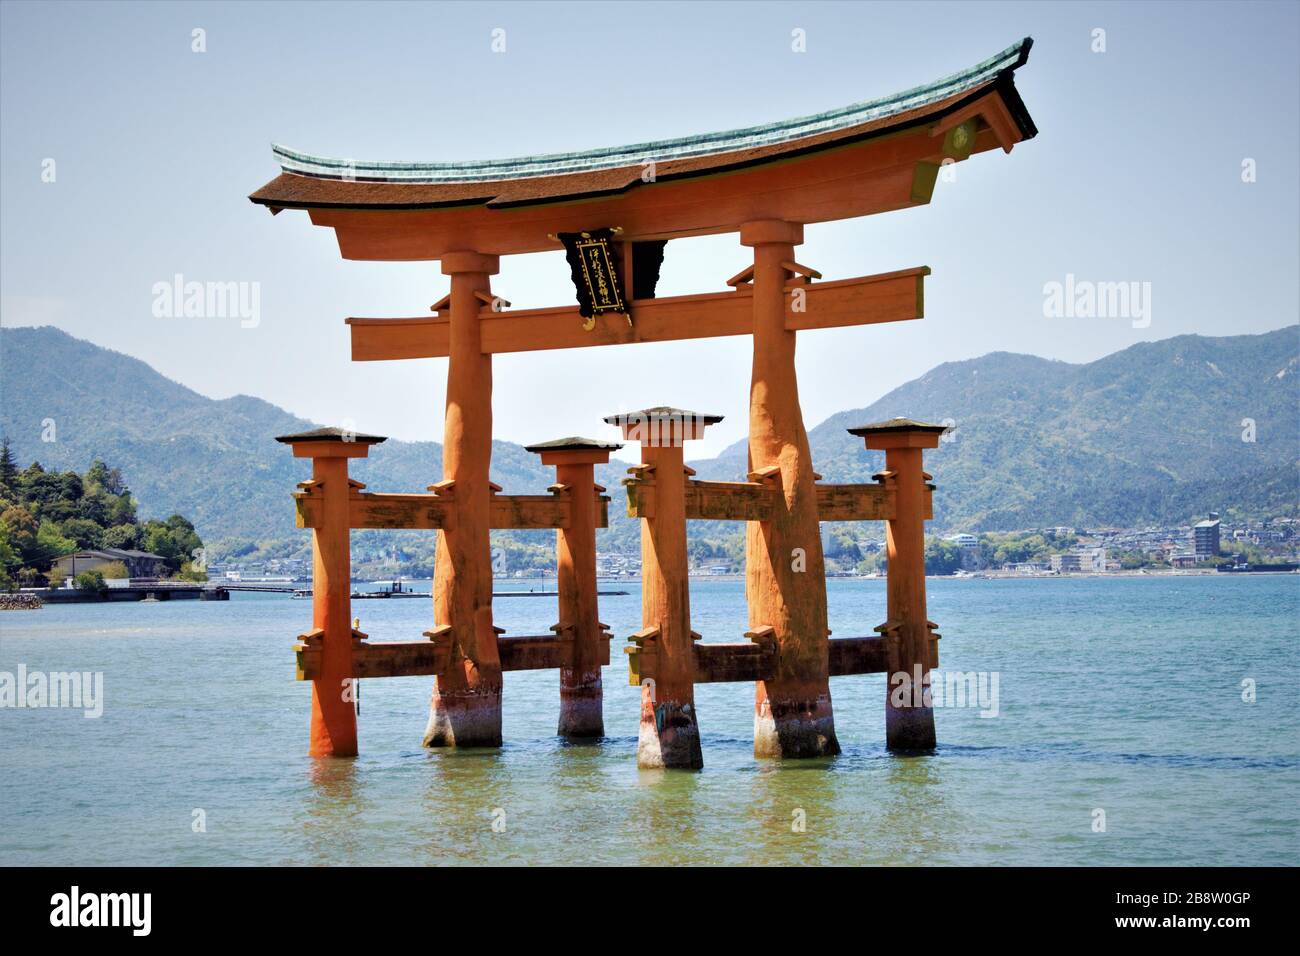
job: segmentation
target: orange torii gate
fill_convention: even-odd
[[[888,457],[873,486],[819,486],[799,405],[794,356],[797,332],[922,318],[925,267],[831,281],[794,259],[805,225],[928,204],[941,166],[1030,138],[1037,133],[1012,80],[1031,48],[1028,38],[968,70],[892,97],[761,127],[613,149],[477,163],[354,163],[274,148],[283,172],[249,198],[273,211],[306,209],[313,223],[334,229],[344,259],[438,260],[452,287],[427,316],[399,319],[349,318],[354,361],[447,357],[448,367],[443,479],[422,495],[373,495],[347,479],[346,461],[382,439],[329,431],[281,437],[315,465],[298,498],[299,524],[316,530],[315,629],[299,645],[300,676],[315,680],[312,753],[355,754],[355,719],[329,701],[347,675],[436,674],[425,746],[498,746],[501,742],[501,673],[517,665],[562,669],[561,734],[587,735],[600,725],[599,663],[607,653],[607,635],[596,619],[593,508],[606,502],[588,474],[614,447],[578,438],[529,447],[562,471],[551,496],[508,496],[490,482],[492,354],[736,335],[752,338],[748,482],[694,482],[683,461],[682,442],[697,437],[712,420],[663,407],[616,419],[628,439],[641,442],[643,462],[628,485],[630,512],[643,522],[643,629],[634,636],[633,671],[646,673],[639,763],[649,766],[701,765],[692,687],[696,680],[755,680],[755,753],[764,756],[806,757],[838,753],[828,677],[884,670],[924,681],[935,659],[933,625],[925,619],[923,525],[929,506],[919,449],[936,445],[941,427],[902,419],[854,430]],[[426,641],[371,645],[349,625],[336,576],[346,573],[348,528],[435,528],[440,536],[433,591],[435,623]],[[749,645],[694,644],[686,594],[685,520],[706,517],[745,519]],[[887,520],[890,612],[877,637],[829,640],[820,520]],[[492,620],[489,530],[500,527],[560,529],[561,609],[552,636],[504,638]],[[573,235],[600,247],[579,306],[512,310],[490,287],[501,256],[552,250],[565,241],[578,282]],[[753,264],[727,282],[731,291],[656,298],[653,285],[665,240],[734,231],[753,252]],[[932,748],[935,734],[929,707],[887,701],[887,743],[895,751]]]

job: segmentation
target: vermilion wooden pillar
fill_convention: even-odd
[[[637,760],[639,768],[702,768],[703,764],[694,698],[694,648],[690,620],[687,539],[686,529],[684,441],[702,437],[706,426],[720,421],[722,417],[663,407],[607,417],[604,421],[621,426],[625,439],[641,442],[642,467],[633,470],[653,491],[652,515],[642,519],[642,640],[654,658],[653,683],[643,682]]]
[[[498,272],[498,257],[463,251],[444,254],[441,261],[442,272],[451,277],[449,350],[444,449],[444,483],[434,487],[454,498],[454,522],[439,532],[433,589],[435,622],[451,626],[452,664],[435,679],[424,746],[499,747],[501,743],[501,667],[492,615],[492,575],[490,541],[490,468],[492,424],[492,358],[481,349],[480,310],[490,292],[489,276]]]
[[[308,640],[319,640],[322,646],[320,676],[312,681],[312,702],[309,755],[314,756],[355,756],[358,752],[355,696],[347,692],[352,673],[352,652],[349,502],[351,484],[348,475],[348,458],[367,456],[370,445],[384,441],[383,437],[357,434],[338,429],[319,429],[311,432],[277,437],[277,441],[292,445],[294,457],[312,459],[312,480],[304,485],[305,494],[320,496],[320,523],[313,533],[313,634]]]
[[[895,517],[887,522],[887,610],[886,637],[897,634],[898,658],[886,686],[886,735],[888,748],[899,752],[932,750],[936,743],[933,708],[927,705],[930,669],[933,661],[933,643],[926,605],[924,524],[926,516],[926,479],[922,458],[924,448],[937,448],[945,426],[900,418],[848,430],[864,439],[867,448],[886,450],[886,482],[895,492]]]
[[[623,445],[573,437],[529,446],[526,450],[540,454],[542,463],[557,467],[557,480],[570,500],[569,526],[557,530],[557,577],[559,628],[572,639],[572,662],[560,668],[560,711],[557,734],[572,738],[604,737],[602,669],[606,637],[599,621],[596,564],[597,495],[604,490],[594,482],[594,465],[608,463],[610,453]]]
[[[802,225],[782,221],[764,220],[745,223],[740,230],[741,243],[754,248],[753,297],[753,358],[750,400],[749,461],[751,477],[780,482],[781,492],[771,521],[747,523],[746,580],[750,630],[772,626],[780,652],[777,678],[755,683],[755,756],[800,758],[839,754],[828,679],[828,637],[825,577],[812,459],[799,403],[795,364],[795,334],[784,325],[790,296],[785,289],[794,246],[802,242]]]

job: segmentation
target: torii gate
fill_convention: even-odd
[[[321,691],[321,674],[436,673],[425,746],[498,746],[501,742],[501,672],[530,653],[528,666],[585,667],[589,701],[593,642],[605,639],[595,619],[594,567],[581,640],[562,606],[554,637],[503,639],[492,620],[489,530],[494,527],[585,527],[601,490],[562,483],[553,496],[505,496],[490,482],[492,354],[734,335],[752,336],[748,483],[689,482],[680,447],[710,423],[661,408],[623,426],[627,438],[642,441],[643,464],[629,485],[630,513],[643,518],[643,550],[677,544],[676,517],[731,517],[747,521],[746,568],[750,645],[696,646],[692,665],[682,648],[691,641],[687,616],[646,627],[636,638],[634,661],[676,661],[671,685],[703,679],[755,679],[755,754],[806,758],[838,753],[828,677],[871,670],[924,674],[935,659],[925,614],[922,523],[929,513],[919,449],[937,444],[939,427],[901,420],[860,429],[869,446],[890,450],[878,485],[818,486],[798,398],[794,356],[797,332],[922,318],[924,268],[829,281],[794,258],[806,225],[928,204],[941,166],[1037,135],[1012,79],[1032,46],[1028,38],[968,70],[896,96],[767,126],[607,150],[481,162],[359,164],[274,148],[283,172],[249,198],[272,209],[305,208],[314,224],[334,228],[344,259],[393,261],[438,260],[452,287],[427,317],[349,319],[354,361],[448,357],[443,478],[424,495],[367,495],[349,481],[345,508],[346,457],[364,454],[366,438],[340,452],[346,433],[281,437],[319,465],[299,499],[300,523],[331,540],[317,550],[336,550],[348,527],[418,527],[439,529],[431,639],[419,647],[367,646],[339,612],[323,612],[300,650],[300,665]],[[490,289],[501,256],[558,249],[557,234],[615,229],[618,279],[628,301],[622,308],[583,317],[575,306],[513,310]],[[890,524],[890,617],[873,645],[829,642],[819,520],[886,519]],[[728,281],[729,291],[659,298],[635,273],[642,243],[733,231],[753,251],[753,265]],[[666,739],[664,707],[690,703],[648,699],[659,685],[646,683],[639,761],[644,765],[700,766],[693,705],[679,744]],[[890,703],[886,733],[891,750],[921,750],[934,745],[933,715],[921,704],[900,715]],[[355,724],[336,706],[340,734],[313,733],[313,753],[355,754]],[[553,443],[588,469],[612,448],[577,438]],[[670,437],[647,444],[636,428],[665,419]],[[685,565],[666,569],[676,588],[685,588]],[[653,486],[657,516],[644,510]],[[340,457],[344,469],[319,466]]]

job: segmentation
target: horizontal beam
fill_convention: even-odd
[[[816,484],[818,518],[822,521],[888,520],[895,516],[896,493],[894,489],[881,484]]]
[[[780,490],[771,483],[688,480],[686,484],[686,515],[687,519],[765,521],[771,519],[776,495]]]
[[[352,647],[352,676],[356,678],[368,678],[435,675],[444,672],[450,663],[450,647],[427,640],[404,642],[385,642],[374,644],[355,642]],[[316,680],[320,675],[322,649],[318,643],[296,644],[297,680]]]
[[[349,528],[354,529],[440,529],[448,527],[454,519],[455,500],[453,496],[432,494],[359,493],[349,499]],[[493,494],[490,501],[489,516],[491,529],[548,529],[569,527],[571,500],[566,495],[509,495]],[[309,493],[295,495],[298,528],[315,528],[321,526],[321,496]],[[608,497],[598,495],[597,527],[608,527]]]
[[[565,666],[572,658],[573,639],[562,634],[550,634],[533,636],[498,637],[497,641],[502,671],[512,671],[559,668]]]
[[[687,479],[685,494],[687,520],[723,520],[770,521],[780,488],[772,483],[708,481]],[[896,491],[886,484],[816,484],[818,516],[820,521],[892,520],[895,516]],[[633,519],[653,517],[656,488],[654,479],[629,478],[624,481],[628,497],[627,515]],[[932,491],[928,486],[924,493],[924,519],[933,517]]]
[[[834,638],[828,639],[829,651],[829,676],[835,676],[874,673],[888,673],[891,669],[889,639],[882,636],[868,637]]]
[[[498,648],[502,671],[511,671],[560,668],[572,665],[574,641],[570,635],[564,631],[547,635],[503,637],[498,635]],[[599,664],[609,664],[609,634],[603,634],[599,640],[603,651]]]
[[[775,676],[777,667],[777,655],[775,642],[756,643],[752,642],[712,644],[696,642],[694,646],[695,672],[694,682],[700,683],[767,680]]]
[[[664,341],[751,334],[753,326],[753,289],[742,288],[732,291],[636,300],[631,301],[631,322],[622,314],[608,313],[595,317],[593,329],[585,330],[577,306],[495,312],[486,308],[479,313],[482,352],[490,354]],[[923,278],[931,272],[927,266],[892,273],[788,286],[785,327],[791,331],[851,326],[923,318]],[[449,316],[443,313],[428,317],[385,319],[352,317],[346,320],[351,329],[353,361],[447,357],[449,353]]]

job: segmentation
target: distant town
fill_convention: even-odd
[[[1024,576],[1197,570],[1233,572],[1258,571],[1293,571],[1300,567],[1300,519],[1288,518],[1228,525],[1215,512],[1193,525],[1176,527],[1100,528],[1049,527],[1008,531],[967,532],[931,537],[927,547],[927,572],[934,575]],[[880,538],[856,538],[836,525],[823,525],[823,548],[828,576],[847,577],[883,575],[886,563],[885,540]],[[253,561],[230,561],[208,564],[208,579],[214,582],[297,582],[311,579],[311,558],[294,556]],[[398,549],[372,549],[354,544],[354,560],[359,579],[426,578],[432,572],[408,561]],[[744,574],[743,549],[692,546],[692,575],[723,577]],[[544,547],[523,562],[518,551],[503,551],[497,577],[524,579],[551,577],[554,566],[546,561]],[[598,552],[598,574],[603,578],[636,578],[641,575],[640,553]]]

